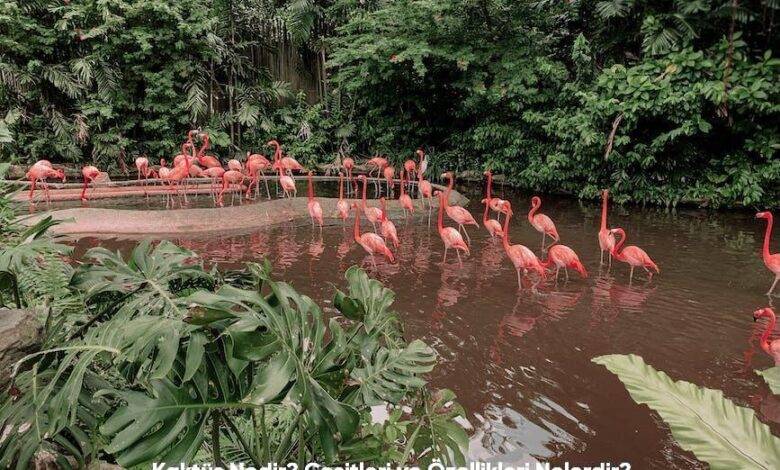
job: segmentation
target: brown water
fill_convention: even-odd
[[[542,285],[537,293],[517,290],[516,275],[499,242],[491,240],[484,229],[471,228],[472,253],[460,267],[454,255],[442,266],[443,246],[434,228],[429,229],[425,220],[395,221],[402,241],[395,265],[379,262],[376,271],[351,237],[351,230],[333,226],[321,232],[283,227],[248,235],[175,241],[226,267],[267,257],[273,262],[275,274],[322,304],[328,304],[333,294],[331,283],[343,286],[343,271],[352,264],[361,264],[398,294],[395,307],[404,319],[408,336],[426,339],[442,357],[431,379],[435,386],[452,388],[467,410],[473,426],[470,453],[473,459],[523,463],[536,459],[570,463],[629,462],[636,468],[705,468],[691,454],[679,448],[660,419],[646,407],[635,404],[613,374],[589,361],[595,356],[611,353],[637,353],[652,365],[678,379],[721,390],[738,404],[754,408],[762,420],[771,424],[774,433],[780,435],[780,402],[752,371],[772,364],[756,344],[764,324],[752,322],[752,310],[769,304],[765,293],[773,278],[763,265],[759,255],[764,226],[747,213],[712,213],[685,209],[675,213],[612,206],[609,225],[625,227],[630,242],[643,247],[658,263],[662,272],[648,283],[642,273],[629,287],[627,266],[617,263],[610,272],[599,272],[598,226],[599,207],[570,199],[545,197],[542,211],[554,219],[563,242],[577,251],[592,277]],[[523,218],[530,199],[528,195],[504,194],[513,204],[517,216],[510,229],[511,240],[539,251],[541,238]],[[77,243],[77,255],[97,243],[126,250],[133,242],[85,239]],[[470,208],[479,221],[481,209],[475,196]]]

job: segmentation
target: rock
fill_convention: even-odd
[[[26,355],[36,351],[41,340],[42,330],[34,310],[18,310],[0,309],[0,380],[4,381],[9,378],[14,363]]]

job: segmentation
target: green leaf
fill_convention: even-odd
[[[646,364],[641,357],[634,355],[607,355],[594,358],[593,362],[603,365],[617,376],[637,403],[645,404],[658,413],[671,430],[673,436],[682,448],[694,453],[698,459],[708,463],[714,469],[754,468],[775,469],[780,461],[780,439],[773,436],[769,428],[757,419],[753,410],[736,405],[725,397],[721,391],[703,388],[689,382],[672,380],[668,375]]]
[[[771,392],[776,395],[780,395],[780,366],[775,366],[768,369],[756,371],[757,374],[763,377],[769,387]]]

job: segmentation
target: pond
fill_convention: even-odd
[[[673,213],[655,209],[611,206],[610,225],[624,227],[630,242],[645,248],[662,270],[648,283],[642,271],[629,286],[627,266],[621,263],[600,271],[597,239],[599,206],[567,198],[544,197],[541,211],[554,219],[563,242],[573,248],[590,272],[590,278],[544,283],[537,292],[517,290],[516,274],[499,241],[490,239],[484,228],[469,228],[473,248],[461,267],[453,255],[442,265],[443,245],[434,227],[425,220],[395,221],[401,240],[395,265],[379,262],[376,270],[352,239],[351,225],[326,227],[323,231],[283,226],[241,236],[218,236],[172,240],[227,268],[267,256],[273,263],[275,275],[327,307],[333,295],[332,283],[343,287],[343,270],[358,263],[396,292],[395,308],[403,318],[409,338],[424,338],[442,357],[430,380],[434,386],[452,388],[468,412],[472,430],[470,458],[523,464],[536,458],[561,463],[631,462],[635,468],[706,468],[689,453],[677,447],[664,423],[646,407],[635,404],[615,376],[589,360],[606,353],[635,353],[674,378],[721,390],[739,405],[751,407],[776,433],[780,432],[780,403],[752,370],[772,365],[756,343],[765,323],[752,321],[752,311],[769,303],[765,293],[773,279],[759,258],[764,225],[749,213],[715,213],[683,209]],[[511,201],[516,215],[509,234],[512,241],[540,251],[541,237],[526,221],[530,195],[504,190],[497,195]],[[76,256],[98,244],[126,251],[134,242],[85,238],[77,242]],[[478,188],[472,188],[470,210],[481,221]]]

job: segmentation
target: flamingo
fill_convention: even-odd
[[[140,156],[135,159],[135,164],[137,171],[137,179],[139,182],[142,178],[147,180],[150,176],[154,176],[154,170],[149,168],[149,159],[143,156]]]
[[[550,246],[560,240],[556,227],[552,220],[547,216],[540,213],[536,213],[541,205],[541,199],[537,196],[533,196],[531,204],[531,208],[528,214],[528,220],[535,230],[542,233],[542,251],[546,251],[547,247],[545,247],[545,237],[548,235],[553,238],[553,242]]]
[[[387,216],[386,205],[386,201],[383,196],[380,200],[381,209],[380,226],[382,236],[386,241],[388,240],[393,243],[394,248],[398,248],[400,243],[395,225]]]
[[[279,182],[283,190],[285,197],[293,197],[292,195],[297,196],[297,188],[295,182],[291,176],[282,173],[282,169],[279,165],[276,169],[277,169],[279,173]]]
[[[376,222],[381,219],[381,209],[374,207],[368,207],[366,202],[367,186],[367,179],[365,175],[359,175],[359,179],[361,180],[363,185],[362,192],[362,208],[367,218],[371,223],[374,228],[375,233],[376,231]]]
[[[216,157],[212,155],[204,155],[209,146],[209,137],[207,133],[203,133],[201,134],[203,142],[201,146],[198,151],[196,158],[201,166],[205,168],[211,168],[222,167],[222,165]]]
[[[323,215],[322,208],[319,202],[315,199],[314,195],[313,182],[313,172],[309,170],[308,175],[308,198],[307,207],[312,223],[312,227],[314,227],[315,220],[317,222],[320,228],[320,232],[322,230],[323,222]]]
[[[546,262],[543,263],[546,268],[551,264],[556,265],[555,278],[557,283],[560,268],[565,269],[566,280],[568,281],[569,277],[568,268],[572,268],[579,272],[582,278],[587,278],[588,274],[585,268],[580,261],[575,251],[566,245],[556,244],[549,248]]]
[[[536,271],[540,278],[533,287],[534,289],[542,279],[546,279],[546,275],[544,267],[538,258],[530,249],[525,246],[520,244],[510,245],[508,236],[509,228],[509,223],[512,215],[511,204],[507,201],[505,204],[506,215],[504,223],[502,240],[505,251],[507,255],[517,271],[518,288],[522,291],[521,272],[524,276],[530,271]]]
[[[229,170],[223,173],[222,180],[222,186],[220,191],[218,195],[218,202],[219,206],[223,206],[223,194],[228,188],[232,184],[240,184],[244,182],[245,176],[242,172],[234,170]],[[233,197],[231,200],[231,204],[232,204],[235,193],[233,193]]]
[[[255,187],[255,197],[257,197],[259,193],[259,185],[258,172],[259,172],[264,182],[268,199],[271,199],[268,183],[264,173],[265,169],[269,168],[271,165],[270,161],[263,155],[259,154],[251,154],[247,151],[247,160],[246,165],[250,179],[250,183],[246,195],[248,198],[253,182]]]
[[[47,202],[50,202],[50,198],[48,186],[45,181],[49,178],[59,179],[64,183],[66,178],[63,170],[56,170],[52,168],[51,163],[46,160],[39,160],[26,172],[25,177],[29,180],[30,184],[29,200],[33,201],[34,192],[36,187],[36,183],[40,181],[44,190],[45,197]]]
[[[354,168],[355,163],[353,159],[349,157],[345,157],[342,161],[342,165],[347,175],[348,181],[353,191],[355,190],[354,185],[355,184],[353,179],[352,172]]]
[[[391,191],[391,187],[394,192],[394,186],[395,168],[389,165],[384,168],[383,172],[386,182],[387,190],[387,194],[389,198]]]
[[[404,178],[406,172],[402,171],[400,176],[401,180],[400,185],[400,191],[399,202],[404,211],[405,218],[407,215],[407,211],[413,214],[414,212],[414,206],[410,196],[405,193],[405,182]]]
[[[771,296],[780,278],[780,253],[770,254],[769,247],[772,229],[773,227],[773,214],[768,211],[756,213],[756,218],[767,219],[767,225],[765,233],[762,253],[763,261],[768,269],[775,274],[775,279],[767,294]]]
[[[650,270],[651,268],[660,274],[660,270],[656,264],[645,251],[638,247],[633,245],[627,246],[621,250],[627,238],[625,232],[621,227],[609,230],[614,234],[620,234],[621,238],[619,242],[612,248],[611,253],[612,257],[619,261],[627,263],[631,266],[629,283],[631,283],[635,267],[643,267],[647,272],[651,279],[653,274]]]
[[[372,232],[360,233],[360,223],[361,209],[359,205],[353,202],[353,207],[355,211],[354,239],[371,257],[373,266],[376,268],[375,255],[377,253],[385,256],[389,262],[394,262],[394,257],[392,252],[386,245],[384,240],[378,235]]]
[[[219,187],[218,182],[224,176],[225,170],[220,166],[207,168],[203,170],[202,175],[211,179],[211,185],[210,190],[212,198],[216,203],[217,188]]]
[[[230,159],[227,164],[228,170],[230,170],[238,172],[243,172],[243,166],[241,162],[236,159]]]
[[[756,322],[759,318],[766,317],[770,319],[760,339],[760,346],[766,353],[774,359],[775,366],[780,366],[780,339],[777,339],[770,341],[770,336],[774,330],[776,323],[776,315],[772,308],[762,308],[753,312],[753,318]]]
[[[458,230],[452,227],[443,227],[443,215],[446,195],[440,191],[436,193],[439,198],[438,220],[437,225],[439,234],[445,246],[445,250],[443,256],[442,263],[446,262],[447,253],[449,248],[455,248],[460,264],[462,265],[462,260],[460,255],[460,251],[464,251],[467,255],[470,254],[468,245],[466,244]]]
[[[304,170],[303,166],[293,158],[288,156],[282,156],[281,145],[275,140],[270,140],[266,145],[271,147],[275,147],[273,168],[279,167],[290,174],[294,171],[300,171]]]
[[[403,165],[406,172],[409,176],[408,177],[408,181],[410,182],[412,181],[414,177],[414,173],[416,172],[417,168],[416,162],[412,159],[409,159],[405,161]]]
[[[454,183],[454,176],[452,172],[448,172],[441,176],[449,179],[449,181],[444,200],[445,207],[444,208],[450,218],[458,224],[458,231],[463,230],[464,233],[469,244],[470,244],[470,238],[465,228],[465,225],[472,225],[479,226],[471,213],[463,207],[457,206],[449,206],[449,199]]]
[[[490,170],[485,172],[488,178],[486,193],[486,198],[481,201],[485,206],[483,216],[483,225],[487,230],[491,236],[491,238],[496,237],[503,238],[503,231],[499,221],[498,220],[489,218],[489,210],[492,205],[491,189],[490,189],[492,178]],[[500,200],[503,207],[506,201]]]
[[[418,176],[418,193],[419,197],[428,199],[429,210],[428,219],[429,226],[430,226],[430,222],[432,206],[432,199],[433,191],[431,183],[428,181],[423,179],[424,174],[427,167],[427,160],[425,160],[425,153],[422,149],[418,149],[416,152],[420,159],[420,163],[418,167],[417,178]]]
[[[339,199],[337,203],[337,210],[340,218],[345,222],[349,215],[349,204],[343,199],[344,193],[344,177],[343,173],[339,172]]]
[[[609,253],[609,266],[611,269],[612,259],[611,252],[615,244],[615,238],[611,231],[607,227],[608,197],[608,190],[604,189],[602,192],[602,200],[601,223],[598,238],[601,254],[600,266],[604,264],[604,253],[605,251]]]
[[[490,201],[490,209],[498,213],[497,219],[500,224],[500,215],[504,212],[506,207],[505,200],[498,198],[494,198],[492,195],[492,184],[493,178],[491,170],[487,170],[485,173],[487,177],[487,194],[486,198]]]
[[[89,165],[82,168],[83,188],[81,194],[81,202],[87,202],[86,192],[89,184],[92,183],[101,176],[100,170],[94,166]]]

